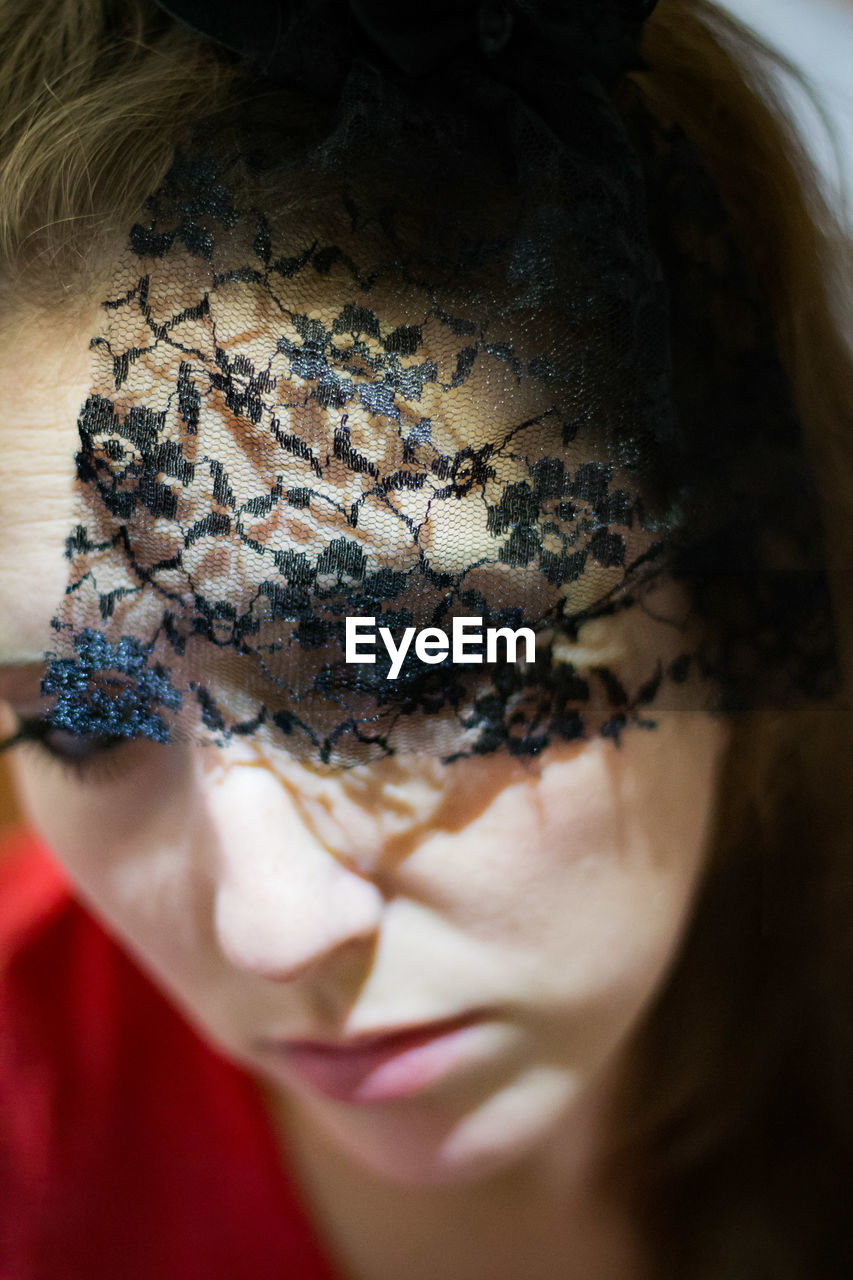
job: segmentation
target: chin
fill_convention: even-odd
[[[577,1095],[577,1085],[562,1072],[541,1069],[527,1071],[462,1113],[435,1099],[410,1100],[357,1109],[345,1108],[323,1102],[311,1106],[312,1115],[334,1145],[351,1160],[384,1181],[414,1188],[458,1186],[499,1177],[545,1153],[553,1142]]]

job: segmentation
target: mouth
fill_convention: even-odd
[[[280,1041],[263,1041],[260,1046],[268,1060],[273,1057],[288,1077],[295,1077],[313,1091],[333,1100],[356,1104],[368,1105],[417,1095],[442,1079],[466,1056],[481,1019],[477,1014],[470,1013],[456,1018],[411,1027],[363,1033],[339,1040],[292,1039]]]

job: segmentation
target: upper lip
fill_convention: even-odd
[[[358,1052],[391,1047],[396,1043],[416,1038],[427,1038],[447,1033],[477,1020],[480,1015],[473,1012],[422,1023],[355,1032],[347,1036],[328,1038],[300,1036],[276,1038],[265,1042],[281,1047],[341,1053]]]

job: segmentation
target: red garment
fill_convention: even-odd
[[[0,1280],[334,1280],[281,1163],[271,1129],[252,1080],[206,1045],[84,908],[72,898],[60,871],[36,836],[18,832],[0,867]]]

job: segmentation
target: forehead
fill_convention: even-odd
[[[97,303],[88,308],[12,317],[0,343],[0,384],[3,393],[0,414],[0,664],[39,660],[50,636],[50,622],[68,578],[64,547],[73,523],[75,454],[78,442],[77,418],[89,381],[89,339],[96,317]]]
[[[0,384],[3,398],[0,413],[0,664],[35,661],[41,657],[51,638],[50,624],[69,578],[65,547],[76,518],[75,457],[80,445],[77,418],[93,387],[92,334],[104,329],[103,301],[109,290],[105,284],[88,306],[12,315],[7,319],[0,348]],[[231,352],[262,360],[285,360],[277,346],[291,324],[271,314],[269,300],[246,286],[235,286],[220,309],[221,335]],[[447,429],[453,434],[464,434],[475,395],[483,436],[496,434],[500,416],[522,415],[533,406],[517,392],[513,404],[505,365],[496,360],[491,370],[459,390]],[[327,278],[307,304],[307,315],[320,326],[341,303],[341,291]],[[453,358],[439,329],[420,334],[423,348],[442,370]],[[162,293],[152,301],[155,313],[174,314],[182,297]],[[400,327],[415,313],[398,299],[397,311],[388,314],[388,325]],[[171,367],[149,369],[168,395],[174,386]],[[119,410],[133,407],[134,397],[113,394]],[[188,321],[183,336],[191,341],[193,322]],[[173,346],[165,359],[181,363]],[[182,287],[192,291],[189,272]],[[221,419],[208,429],[225,429]],[[143,403],[137,383],[135,404]]]
[[[191,689],[213,690],[235,723],[254,723],[258,706],[311,703],[310,733],[339,734],[342,725],[373,720],[388,700],[351,676],[318,685],[318,671],[338,672],[337,637],[343,613],[381,613],[390,626],[443,619],[449,591],[462,614],[493,612],[499,624],[579,612],[619,586],[629,562],[642,553],[644,536],[634,523],[632,496],[593,438],[568,436],[549,377],[524,375],[510,342],[470,341],[416,293],[377,291],[374,308],[358,307],[349,274],[325,270],[300,288],[291,306],[255,280],[201,270],[180,255],[164,270],[131,261],[90,312],[19,325],[4,354],[7,409],[0,436],[5,486],[0,535],[5,570],[0,581],[1,661],[26,662],[58,649],[57,631],[74,647],[96,634],[99,662],[129,675],[141,643],[148,671],[170,670]],[[290,706],[275,711],[290,730]]]

